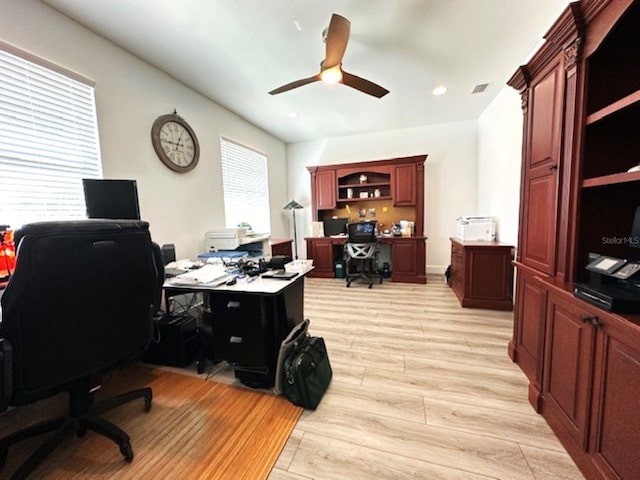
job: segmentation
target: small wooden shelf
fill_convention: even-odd
[[[633,182],[640,182],[640,171],[638,172],[624,172],[597,177],[584,179],[582,183],[582,188],[588,188]]]
[[[586,125],[591,125],[623,109],[637,103],[640,103],[640,90],[636,90],[636,91],[617,101],[587,116],[586,121]]]
[[[341,184],[337,187],[341,189],[352,188],[366,188],[373,187],[386,186],[390,186],[390,182],[379,182],[377,183],[365,183],[345,184]]]
[[[345,203],[349,202],[353,203],[361,201],[383,200],[390,200],[393,198],[390,196],[381,196],[377,197],[373,197],[361,198],[357,197],[349,198],[338,198],[337,201],[339,203]]]

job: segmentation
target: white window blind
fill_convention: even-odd
[[[32,221],[86,218],[82,178],[102,178],[102,170],[100,161],[94,91],[93,87],[0,49],[0,224],[8,224],[15,228]]]
[[[271,232],[268,184],[267,159],[265,155],[228,140],[221,138],[221,156],[225,219],[226,227],[235,227],[243,223],[248,223],[256,233],[267,233]]]

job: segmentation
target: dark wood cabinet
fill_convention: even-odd
[[[640,206],[640,172],[627,172],[640,162],[640,137],[636,132],[640,119],[640,3],[636,0],[582,0],[571,3],[546,34],[546,42],[527,64],[519,68],[508,83],[521,92],[524,118],[519,247],[515,263],[517,274],[514,331],[508,352],[530,380],[529,400],[546,420],[587,478],[627,480],[640,478],[640,456],[637,451],[640,437],[640,315],[621,315],[602,310],[574,296],[574,281],[590,281],[586,269],[590,252],[621,258],[629,257],[628,239],[636,207]]]
[[[417,201],[416,182],[416,164],[406,164],[404,165],[395,166],[393,172],[393,200],[395,206],[415,206]]]
[[[317,209],[332,209],[336,207],[336,178],[335,171],[327,170],[329,171],[321,171],[317,173],[315,178],[317,199]]]
[[[397,238],[389,239],[391,246],[392,272],[391,277],[392,281],[412,283],[426,283],[425,237],[401,237]]]
[[[451,266],[450,285],[463,307],[503,310],[513,310],[512,295],[513,268],[511,267],[513,246],[496,242],[464,242],[451,237]]]
[[[553,415],[581,447],[587,449],[587,427],[591,395],[595,331],[594,326],[600,323],[597,314],[584,309],[571,299],[566,300],[550,294],[546,323],[546,342],[542,393],[544,400],[543,413],[548,416]]]
[[[640,456],[637,448],[640,443],[640,407],[640,328],[636,325],[622,324],[608,317],[604,317],[599,327],[596,357],[596,371],[594,385],[594,400],[592,409],[591,448],[596,466],[609,478],[620,478],[625,479],[638,478],[640,470]]]
[[[534,409],[539,412],[541,408],[540,398],[542,387],[542,369],[543,343],[545,332],[547,304],[547,287],[532,274],[524,269],[519,269],[515,288],[517,292],[513,338],[509,345],[509,354],[513,361],[517,362],[530,381],[529,394],[529,400]]]
[[[525,155],[522,175],[523,181],[523,199],[521,216],[524,220],[522,234],[520,239],[521,251],[521,262],[544,273],[551,274],[555,273],[556,230],[558,206],[558,176],[560,160],[560,141],[562,129],[563,97],[563,66],[562,55],[556,55],[554,61],[531,82],[527,115],[528,135],[524,150]]]
[[[325,278],[334,278],[334,262],[342,257],[337,251],[334,255],[334,242],[332,238],[315,238],[313,239],[307,239],[307,259],[313,259],[314,265],[314,269],[313,276]]]

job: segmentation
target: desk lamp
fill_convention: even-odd
[[[295,217],[295,210],[305,208],[293,199],[282,208],[285,210],[291,210],[293,215],[293,219],[294,241],[294,255],[296,260],[298,259],[297,242],[296,220]]]

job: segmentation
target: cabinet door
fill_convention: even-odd
[[[595,381],[594,394],[591,450],[594,454],[595,462],[602,471],[607,473],[606,477],[626,480],[637,479],[640,474],[640,455],[637,450],[640,443],[640,327],[619,319],[614,324],[604,319],[598,341],[597,367]]]
[[[514,320],[514,337],[509,349],[513,351],[512,356],[535,387],[539,396],[542,383],[542,359],[544,343],[544,334],[546,322],[547,296],[547,290],[532,277],[519,269],[517,277],[516,300],[516,314]],[[531,399],[534,408],[538,410],[538,402]]]
[[[571,435],[582,448],[587,448],[587,428],[590,409],[595,332],[592,322],[599,322],[598,318],[580,308],[577,300],[570,301],[550,296],[547,319],[544,379],[543,384],[544,410],[545,418],[551,414]]]
[[[333,251],[334,246],[331,239],[317,238],[319,239],[307,239],[308,244],[307,253],[307,258],[312,259],[314,263],[315,268],[311,275],[312,276],[326,278],[330,278],[334,277],[334,255]]]
[[[558,209],[558,177],[561,146],[564,76],[564,64],[560,59],[532,83],[530,90],[528,128],[527,132],[523,181],[523,206],[521,224],[523,228],[521,258],[522,263],[548,274],[555,274],[556,254],[555,250]]]
[[[336,174],[334,170],[327,171],[321,171],[316,174],[316,181],[317,209],[332,209],[336,208],[336,191],[337,187],[336,178]]]
[[[404,165],[399,165],[394,168],[393,181],[393,201],[395,206],[416,206],[416,164],[414,163]]]
[[[425,271],[426,267],[425,262],[425,247],[424,240],[420,239],[406,238],[397,238],[393,240],[392,249],[392,280],[400,282],[422,283],[426,283],[426,278]]]

